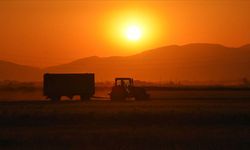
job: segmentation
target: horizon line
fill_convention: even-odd
[[[211,43],[202,42],[198,43],[194,43],[178,44],[168,44],[170,45],[161,46],[149,49],[144,50],[140,52],[134,53],[136,54],[124,55],[125,56],[119,55],[102,56],[94,55],[92,55],[76,59],[68,62],[60,63],[59,63],[55,65],[50,65],[42,67],[29,65],[18,63],[14,61],[8,60],[6,60],[0,59],[0,61],[13,64],[16,65],[28,67],[39,69],[45,69],[51,67],[57,66],[59,65],[63,65],[75,62],[79,60],[93,57],[102,58],[120,57],[127,57],[137,55],[145,52],[162,48],[170,47],[173,46],[182,47],[190,45],[214,45],[221,46],[227,48],[241,48],[246,46],[250,46],[250,42],[242,45],[240,46],[227,46],[223,44],[215,43]]]

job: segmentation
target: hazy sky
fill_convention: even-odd
[[[69,62],[76,59],[94,55],[100,56],[123,55],[131,55],[149,49],[174,44],[181,45],[189,43],[218,43],[227,46],[237,47],[245,44],[250,43],[250,1],[245,0],[207,0],[201,0],[151,1],[86,1],[46,1],[20,1],[0,1],[0,59],[28,65],[43,67],[46,66]],[[128,27],[136,25],[140,30],[141,38],[136,41],[130,41],[124,33]]]

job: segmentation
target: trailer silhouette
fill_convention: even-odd
[[[66,96],[70,98],[71,100],[74,96],[79,95],[81,99],[82,100],[88,100],[94,95],[95,91],[95,83],[94,74],[90,73],[82,74],[52,74],[46,73],[48,74],[44,74],[43,91],[44,96],[45,96],[53,101],[58,101],[60,100],[62,96]]]

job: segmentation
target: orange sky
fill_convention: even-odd
[[[250,1],[224,0],[212,0],[208,1],[196,0],[191,1],[185,0],[181,1],[138,1],[134,2],[128,1],[96,1],[70,2],[52,1],[41,2],[23,1],[0,2],[0,59],[28,65],[37,66],[41,67],[69,62],[76,59],[94,55],[100,56],[123,55],[128,55],[137,53],[145,50],[162,46],[175,44],[180,45],[191,43],[218,43],[227,46],[239,46],[250,43]],[[143,27],[142,38],[136,42],[128,41],[121,33],[123,26],[132,21],[136,22]]]

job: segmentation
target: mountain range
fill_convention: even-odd
[[[4,61],[0,61],[0,80],[36,81],[42,81],[42,77],[43,73],[84,73],[88,72],[95,73],[97,81],[110,81],[117,77],[134,77],[135,79],[147,81],[204,81],[215,81],[238,80],[244,78],[250,78],[250,44],[238,48],[227,47],[217,44],[195,43],[197,44],[191,44],[180,46],[175,45],[162,47],[145,51],[141,53],[129,56],[121,56],[101,57],[93,56],[80,59],[64,64],[41,69],[33,67],[21,65]]]

